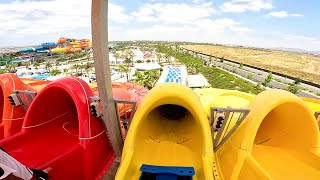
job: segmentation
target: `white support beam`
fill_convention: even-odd
[[[108,0],[92,0],[91,25],[92,30],[93,52],[93,56],[96,73],[96,79],[97,79],[100,101],[103,107],[102,118],[104,122],[107,129],[110,140],[117,158],[120,158],[121,156],[123,145],[123,140],[122,140],[119,122],[118,122],[112,93],[111,76],[110,66],[109,62],[108,33]]]

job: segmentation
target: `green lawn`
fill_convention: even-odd
[[[217,88],[224,89],[237,90],[254,94],[259,94],[262,90],[258,88],[257,88],[252,84],[244,80],[215,67],[201,67],[200,72],[205,76],[212,87]]]

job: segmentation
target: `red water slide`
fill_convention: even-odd
[[[26,111],[25,110],[22,106],[15,106],[11,105],[7,97],[11,94],[13,90],[25,90],[36,91],[42,87],[40,86],[49,82],[47,82],[38,80],[37,82],[33,81],[28,81],[27,85],[18,77],[14,74],[8,73],[0,75],[0,140],[4,138],[8,137],[21,131],[21,127],[25,116]]]
[[[73,179],[82,180],[101,179],[102,175],[108,170],[114,159],[114,154],[106,133],[106,130],[99,119],[91,115],[90,108],[90,98],[93,94],[91,89],[83,80],[73,77],[68,77],[53,82],[42,89],[33,101],[26,115],[21,132],[0,142],[0,145],[12,156],[25,165],[32,168],[45,169],[51,166],[52,170],[48,174],[54,179]]]

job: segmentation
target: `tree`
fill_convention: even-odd
[[[38,69],[38,68],[40,65],[40,63],[38,62],[34,62],[33,65],[34,68],[37,69]]]
[[[299,85],[301,83],[302,79],[300,78],[295,78],[294,83],[294,84]]]
[[[78,77],[79,72],[78,74],[78,69],[81,67],[77,64],[75,64],[70,67],[75,70],[76,70],[76,74]]]
[[[118,68],[121,73],[125,73],[126,75],[127,81],[129,81],[129,74],[128,74],[130,71],[130,66],[123,65],[119,65]]]
[[[157,59],[158,59],[158,63],[160,63],[162,56],[162,54],[160,53],[156,53]]]
[[[26,66],[26,69],[29,65],[29,62],[22,62],[22,65],[25,66]]]
[[[60,64],[61,61],[60,60],[56,60],[55,64],[56,66],[60,66],[61,62]]]
[[[67,60],[67,55],[66,54],[62,54],[57,60],[57,61],[60,60],[58,61],[63,61]]]
[[[212,56],[210,56],[209,59],[209,67],[211,65],[212,61]]]
[[[135,55],[133,51],[132,50],[128,50],[128,48],[125,52],[125,61],[128,60],[130,60],[130,63],[133,63],[133,58]]]
[[[114,56],[116,60],[116,65],[117,63],[117,61],[120,57],[121,59],[121,54],[118,52],[117,51],[114,55]]]
[[[122,77],[125,70],[125,66],[121,64],[121,65],[118,66],[118,70],[121,74],[121,78]]]
[[[69,69],[65,68],[63,70],[63,75],[64,73],[67,77],[69,73]]]
[[[81,78],[83,74],[84,65],[79,65],[80,73]]]
[[[10,72],[11,66],[11,64],[6,64],[5,66],[5,70],[6,72]]]
[[[170,63],[170,55],[168,54],[165,55],[166,61],[168,63]]]
[[[52,68],[52,64],[50,62],[46,62],[45,64],[45,68],[49,73],[51,68]]]
[[[285,90],[286,90],[294,94],[298,94],[296,93],[300,92],[300,88],[297,84],[293,83],[289,85]]]
[[[10,73],[14,73],[18,70],[15,69],[16,65],[16,64],[6,64],[5,67],[5,71]]]
[[[91,54],[90,51],[89,51],[85,53],[86,58],[88,62],[92,60]]]
[[[51,75],[55,76],[61,74],[61,71],[57,69],[52,69],[50,72]]]
[[[267,86],[272,80],[273,79],[272,74],[272,72],[270,72],[268,76],[265,78],[264,82],[260,83],[264,86]]]
[[[91,67],[92,66],[88,63],[83,66],[83,67],[88,77],[88,78],[90,82],[89,70],[90,72]]]
[[[224,57],[223,55],[220,59],[220,62],[223,63],[224,61]]]
[[[159,75],[157,71],[155,70],[151,70],[153,71],[145,71],[143,74],[139,72],[136,72],[134,75],[135,79],[134,82],[148,88],[149,89],[150,89],[155,86],[156,83],[159,77]]]
[[[126,72],[127,81],[129,81],[129,78],[130,66],[132,62],[129,58],[126,58],[124,61],[125,66],[124,71],[125,74]]]

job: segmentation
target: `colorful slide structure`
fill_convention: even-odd
[[[120,166],[116,176],[116,180],[131,179],[138,179],[141,177],[147,176],[150,171],[154,172],[158,171],[177,171],[177,175],[188,177],[194,175],[194,179],[213,179],[212,168],[213,156],[211,135],[207,118],[199,100],[192,90],[184,86],[174,83],[169,83],[160,85],[150,91],[142,102],[134,117],[127,136],[124,147]],[[164,175],[168,180],[170,175]]]
[[[7,97],[11,94],[13,90],[28,90],[32,91],[37,92],[50,82],[46,81],[37,81],[30,79],[22,79],[18,78],[15,74],[2,74],[0,77],[0,111],[1,109],[0,116],[0,140],[6,138],[15,134],[21,131],[22,124],[26,113],[26,110],[21,106],[13,106],[9,101]]]
[[[89,86],[82,80],[77,78],[70,77],[58,80],[51,83],[42,89],[34,99],[26,115],[21,132],[15,135],[0,141],[0,146],[4,148],[9,154],[28,167],[40,169],[52,168],[49,174],[54,179],[84,179],[88,180],[95,179],[101,179],[102,175],[106,173],[114,159],[113,149],[110,145],[106,131],[100,120],[92,115],[90,111],[90,98],[93,94]]]
[[[255,97],[255,95],[234,90],[219,89],[211,88],[206,88],[202,89],[195,89],[194,91],[200,99],[201,102],[205,109],[206,113],[209,119],[210,113],[210,107],[220,107],[224,108],[230,106],[234,108],[243,108],[247,106]],[[311,110],[313,114],[314,114],[320,111],[320,100],[318,99],[308,98],[304,97],[300,97],[307,105]],[[320,123],[320,117],[316,120]]]
[[[313,112],[319,107],[319,100],[300,98],[288,92],[280,90],[268,90],[256,96],[232,90],[210,89],[195,89],[194,93],[183,85],[166,83],[152,89],[143,101],[135,115],[126,139],[120,166],[115,179],[135,179],[151,177],[167,179],[174,177],[193,177],[193,179],[314,179],[320,178],[320,137],[319,128]],[[222,145],[215,149],[214,140],[217,136],[217,132],[210,133],[208,119],[211,115],[210,107],[229,108],[244,108],[250,111],[242,122],[237,122],[233,116],[226,120],[226,135]],[[186,167],[189,173],[185,172]],[[211,169],[206,169],[209,165]]]
[[[279,90],[269,90],[259,94],[248,104],[247,108],[251,111],[247,117],[225,143],[216,153],[217,158],[223,179],[319,179],[320,175],[320,142],[319,129],[313,113],[304,101],[290,93]]]
[[[58,45],[56,43],[52,42],[45,42],[47,43],[42,43],[42,44],[34,48],[25,48],[20,50],[19,52],[22,53],[29,53],[33,52],[40,53],[46,53],[50,52],[50,49],[54,48]]]
[[[90,107],[90,97],[98,94],[96,87],[91,87],[82,80],[74,77],[70,77],[51,82],[28,79],[19,79],[15,74],[5,74],[0,76],[0,83],[2,91],[1,118],[1,136],[0,146],[6,150],[9,154],[28,167],[40,169],[53,168],[50,172],[51,179],[83,179],[87,180],[96,179],[101,179],[104,174],[108,171],[115,157],[112,148],[109,143],[105,128],[102,124],[101,120],[91,114]],[[113,83],[113,89],[114,97],[120,100],[128,100],[137,101],[137,107],[148,91],[148,89],[132,83]],[[27,90],[38,92],[29,107],[28,112],[21,106],[15,106],[11,105],[7,97],[14,90]],[[131,111],[132,107],[122,106],[118,106],[119,114],[121,116]],[[10,121],[5,118],[9,115],[13,115]]]
[[[305,98],[299,98],[287,92],[279,90],[268,90],[256,96],[236,91],[208,88],[210,89],[198,89],[194,90],[199,97],[208,115],[211,107],[217,107],[248,108],[251,112],[242,123],[224,144],[216,152],[217,163],[219,164],[220,174],[224,179],[318,179],[320,176],[320,143],[319,128],[313,113],[320,110],[320,101],[315,99]],[[228,126],[232,126],[236,124],[231,118]]]
[[[112,83],[114,99],[134,101],[138,107],[125,138],[121,161],[115,179],[119,180],[126,179],[214,179],[235,180],[260,179],[264,180],[279,179],[320,179],[320,143],[319,122],[314,115],[320,109],[320,101],[316,99],[300,98],[288,92],[281,90],[267,90],[255,96],[234,90],[226,90],[210,88],[192,90],[184,85],[176,83],[165,83],[155,87],[149,93],[147,88],[131,83]],[[0,107],[2,111],[0,115],[0,144],[9,154],[28,167],[40,169],[53,168],[48,174],[54,179],[82,179],[86,180],[99,179],[108,171],[115,158],[106,130],[100,119],[92,115],[90,111],[90,97],[98,95],[97,86],[93,83],[89,85],[82,80],[75,77],[68,77],[51,82],[28,79],[19,79],[15,74],[2,74],[0,78]],[[38,92],[27,110],[20,106],[12,106],[7,98],[15,90],[26,90]],[[131,112],[132,107],[124,105],[117,106],[120,117]],[[237,116],[222,114],[228,111],[235,112],[240,109],[248,113]],[[220,124],[212,124],[214,118],[219,119]]]
[[[92,46],[92,42],[88,39],[74,40],[61,37],[57,42],[57,47],[52,49],[51,50],[52,53],[74,53],[81,52],[83,48],[84,49]]]

